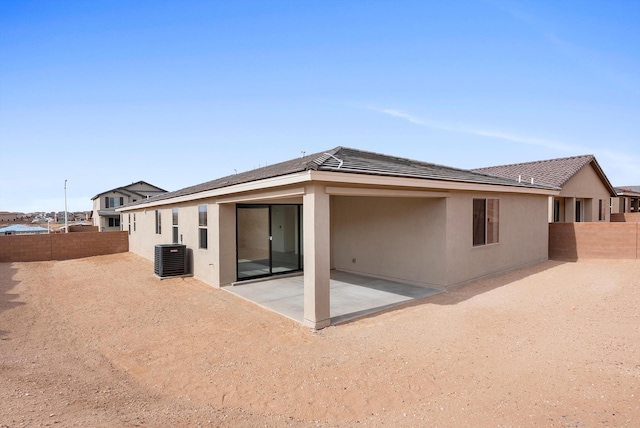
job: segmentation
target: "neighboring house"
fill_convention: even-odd
[[[585,222],[610,221],[610,198],[617,196],[614,189],[593,155],[579,156],[475,169],[473,171],[521,181],[549,186],[561,189],[559,194],[549,199],[549,222]]]
[[[3,211],[1,212],[0,213],[0,222],[9,222],[16,221],[18,218],[18,213],[14,212],[9,212]]]
[[[19,225],[11,225],[13,226],[8,226],[0,228],[0,235],[23,235],[44,234],[49,233],[49,229],[37,226]]]
[[[120,187],[103,192],[93,197],[93,210],[91,214],[91,218],[93,226],[98,226],[100,231],[117,231],[121,230],[120,213],[116,212],[116,208],[126,204],[146,199],[167,192],[167,191],[158,187],[142,181],[125,186]]]
[[[617,214],[628,213],[636,213],[640,212],[640,186],[624,186],[615,188],[618,197],[611,197],[611,213]]]
[[[130,229],[129,250],[153,261],[156,244],[182,243],[187,246],[194,276],[216,288],[249,279],[294,272],[304,272],[304,325],[317,329],[329,325],[330,270],[334,269],[442,290],[451,289],[477,279],[541,262],[548,259],[547,200],[560,192],[555,188],[412,160],[340,147],[331,150],[222,178],[119,207],[125,229]]]

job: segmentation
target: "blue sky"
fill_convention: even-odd
[[[640,184],[640,1],[305,1],[4,1],[0,8],[0,211],[62,211],[66,178],[69,210],[91,210],[91,198],[102,191],[141,180],[172,190],[309,153],[345,146],[463,168],[471,168],[593,153],[614,186]]]

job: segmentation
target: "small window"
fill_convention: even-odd
[[[128,234],[131,235],[131,215],[129,212],[128,217]]]
[[[582,208],[583,206],[582,201],[578,200],[576,200],[575,207],[575,222],[581,222],[583,221],[582,216]]]
[[[179,234],[178,229],[178,208],[173,208],[172,211],[172,215],[173,235],[173,243],[178,243],[178,238]]]
[[[105,208],[113,208],[118,207],[124,205],[124,198],[122,197],[105,197]]]
[[[207,205],[200,205],[198,208],[199,235],[199,248],[203,249],[207,249],[208,247],[207,222],[208,222],[207,215]]]
[[[560,201],[558,200],[554,200],[554,222],[560,222]]]
[[[480,246],[499,242],[499,199],[473,199],[473,246]]]
[[[133,216],[133,230],[135,233],[136,229],[136,214],[134,211]]]
[[[604,206],[603,201],[601,198],[599,201],[599,221],[603,221],[605,216],[604,210]]]
[[[161,234],[161,211],[159,210],[155,210],[155,233],[157,234]]]

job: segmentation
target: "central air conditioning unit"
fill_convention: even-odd
[[[176,276],[182,276],[186,275],[186,245],[180,244],[159,244],[155,246],[154,269],[155,275],[161,278]]]

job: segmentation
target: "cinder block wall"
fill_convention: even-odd
[[[0,235],[0,262],[31,261],[35,261],[52,260],[51,255],[51,239],[49,234],[42,234],[40,235],[14,235],[6,236]]]
[[[99,230],[98,226],[78,225],[70,225],[69,227],[69,231],[70,233],[75,232],[98,232]]]
[[[128,234],[125,230],[120,232],[94,232],[58,234],[22,235],[0,236],[0,262],[13,262],[59,260],[63,260],[124,252],[129,251]]]
[[[640,222],[640,213],[619,213],[617,214],[611,214],[611,222]]]
[[[638,237],[640,232],[640,223],[549,223],[549,258],[557,260],[600,259],[638,259],[640,252],[640,245]]]

